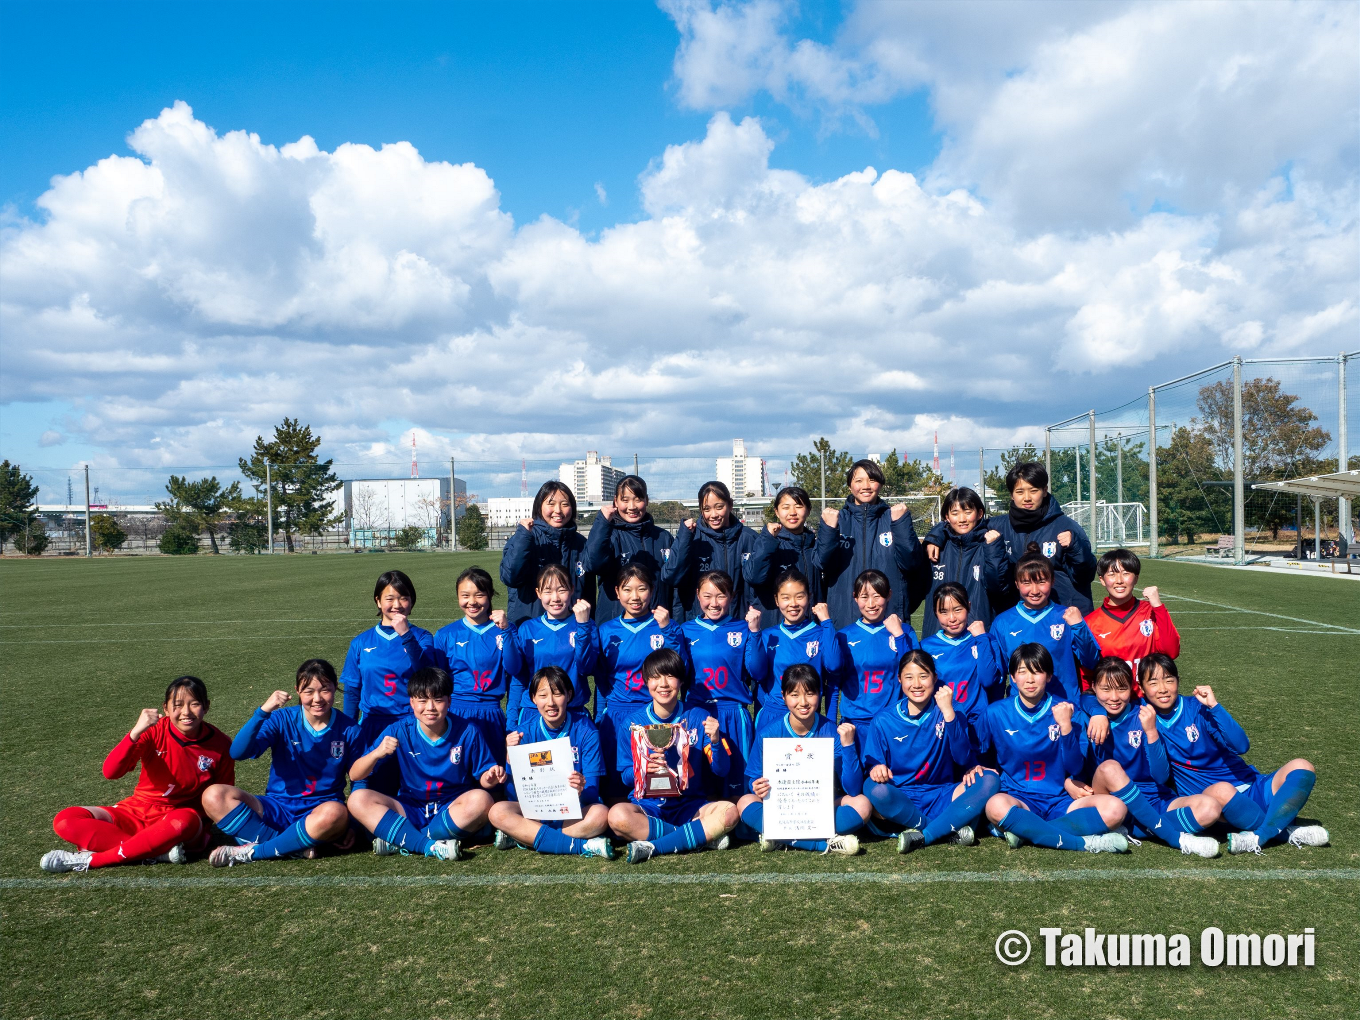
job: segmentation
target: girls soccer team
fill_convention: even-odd
[[[208,859],[219,867],[344,850],[366,833],[375,851],[459,860],[469,842],[613,859],[618,837],[631,864],[660,854],[729,846],[731,837],[758,840],[761,847],[856,854],[860,828],[895,837],[900,854],[938,841],[971,846],[983,832],[1052,849],[1120,852],[1149,837],[1207,858],[1220,852],[1211,828],[1226,829],[1229,853],[1259,852],[1273,842],[1324,846],[1329,836],[1319,825],[1293,825],[1315,782],[1313,765],[1298,757],[1267,776],[1243,760],[1248,737],[1206,685],[1182,698],[1176,661],[1181,641],[1155,587],[1135,597],[1139,558],[1122,548],[1095,560],[1085,535],[1050,495],[1042,465],[1018,464],[1007,476],[1012,509],[988,519],[978,494],[961,487],[944,497],[941,522],[918,544],[906,509],[878,499],[884,476],[873,461],[851,467],[845,506],[824,512],[815,536],[806,526],[811,501],[800,488],[781,490],[774,507],[778,523],[756,533],[739,522],[726,486],[712,481],[699,490],[699,521],[686,521],[675,540],[651,520],[645,482],[628,475],[585,541],[577,532],[575,496],[560,482],[547,482],[501,558],[511,611],[492,610],[492,576],[473,566],[455,582],[462,617],[433,634],[410,623],[416,588],[400,570],[382,574],[373,593],[380,623],[353,639],[339,678],[326,660],[310,659],[297,670],[295,692],[274,691],[231,741],[204,720],[210,702],[202,681],[188,675],[172,681],[160,710],[147,708],[103,765],[109,780],[143,766],[134,795],[114,806],[65,808],[53,819],[55,832],[78,849],[46,853],[40,867],[57,872],[162,860],[180,863],[209,843],[209,820],[227,839]],[[836,835],[826,840],[781,842],[764,837],[763,736],[830,737],[835,749]],[[523,817],[505,766],[508,745],[568,737],[582,818],[545,823]],[[261,755],[272,754],[266,791],[258,795],[236,787],[232,761]],[[924,643],[908,621],[924,595]],[[1089,586],[1097,575],[1110,595],[1096,609]],[[647,727],[671,740],[662,747],[638,737]],[[653,795],[676,782],[678,796]]]

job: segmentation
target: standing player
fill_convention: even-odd
[[[985,628],[991,624],[996,606],[1006,605],[1009,565],[999,532],[988,525],[985,507],[979,495],[970,488],[954,488],[942,500],[942,520],[933,527],[924,539],[925,550],[932,567],[931,589],[926,598],[922,632],[928,638],[940,628],[933,609],[935,593],[943,583],[961,584],[968,592],[973,620],[980,621]]]
[[[361,751],[370,749],[379,734],[394,722],[410,714],[407,681],[418,669],[435,664],[433,636],[426,629],[409,624],[409,617],[416,603],[416,591],[409,577],[403,571],[393,570],[382,574],[375,584],[374,599],[379,615],[378,625],[357,635],[350,644],[340,676],[344,694],[343,707],[345,714],[358,721],[362,727]],[[390,794],[397,790],[398,777],[393,765],[385,762],[366,781],[366,785]]]
[[[597,578],[596,622],[601,625],[621,615],[623,610],[616,594],[622,583],[621,570],[634,564],[644,567],[652,580],[654,588],[654,605],[665,609],[679,620],[682,610],[674,584],[676,577],[686,568],[672,552],[673,539],[669,531],[656,525],[648,511],[649,499],[645,480],[635,475],[628,475],[619,480],[612,503],[604,507],[594,521],[588,537],[584,563],[586,572]]]
[[[1086,622],[1104,656],[1114,656],[1124,660],[1135,675],[1142,657],[1160,651],[1175,660],[1180,652],[1180,636],[1161,600],[1158,588],[1150,585],[1143,590],[1144,600],[1137,599],[1133,591],[1142,568],[1139,557],[1128,549],[1115,549],[1102,554],[1097,565],[1097,573],[1108,594],[1099,607],[1085,617]],[[1089,688],[1091,677],[1090,670],[1082,670],[1083,689]]]
[[[204,813],[237,843],[217,847],[208,857],[214,868],[303,854],[321,842],[335,840],[346,834],[349,818],[344,803],[344,785],[348,770],[360,752],[360,731],[353,719],[333,707],[339,683],[332,665],[324,659],[308,659],[298,668],[294,682],[300,705],[285,707],[292,695],[275,690],[240,730],[230,746],[231,757],[238,761],[257,758],[267,750],[271,752],[270,770],[265,794],[256,796],[232,785],[213,785],[203,792]]]
[[[399,795],[394,798],[365,787],[352,791],[348,804],[351,815],[374,835],[373,852],[380,856],[415,853],[446,860],[460,860],[464,844],[484,830],[493,800],[489,791],[506,780],[504,768],[497,764],[476,725],[453,717],[449,711],[453,683],[446,671],[435,666],[420,670],[408,683],[412,713],[385,730],[373,750],[356,760],[350,770],[350,779],[361,782],[383,758],[396,757],[400,775]]]
[[[827,715],[833,722],[840,718],[856,727],[855,752],[861,755],[872,721],[895,704],[902,694],[896,680],[901,659],[917,645],[916,634],[909,621],[905,623],[888,609],[892,596],[889,580],[881,571],[871,569],[863,572],[856,580],[854,592],[861,618],[838,633],[841,666],[828,677],[831,690]]]
[[[811,604],[826,602],[820,558],[816,550],[816,535],[805,526],[811,510],[811,501],[806,491],[798,486],[788,486],[780,489],[775,499],[774,512],[778,522],[769,523],[759,535],[743,568],[754,599],[761,611],[761,627],[766,628],[779,625],[780,617],[775,601],[774,581],[788,568],[796,568],[809,582]]]
[[[808,580],[794,568],[788,568],[775,583],[776,602],[782,618],[781,624],[760,632],[749,667],[756,684],[757,732],[760,728],[760,713],[771,704],[776,712],[782,707],[775,691],[788,667],[798,661],[811,665],[823,679],[822,688],[827,689],[829,676],[842,667],[842,659],[838,635],[826,604],[811,604]]]
[[[161,710],[144,708],[131,730],[109,753],[102,767],[107,780],[119,779],[140,764],[142,769],[132,796],[113,805],[98,807],[67,807],[57,814],[52,824],[57,836],[78,847],[78,851],[54,850],[44,855],[39,863],[43,871],[59,873],[160,859],[187,864],[186,845],[195,845],[206,832],[201,810],[201,791],[215,783],[234,784],[234,765],[227,736],[204,721],[210,704],[204,683],[194,676],[181,676],[168,685]]]
[[[571,679],[574,693],[571,708],[585,710],[591,691],[588,679],[594,668],[597,654],[596,627],[590,616],[591,606],[584,598],[572,603],[573,589],[566,567],[549,563],[540,572],[535,593],[543,611],[541,616],[520,623],[515,639],[520,659],[520,671],[511,678],[507,706],[507,725],[513,729],[520,725],[521,714],[532,716],[534,709],[527,696],[524,678],[549,665],[563,669]]]
[[[955,707],[967,720],[971,742],[975,748],[981,743],[978,734],[985,723],[987,706],[1005,696],[1006,658],[999,641],[976,620],[970,623],[969,596],[963,586],[953,582],[946,582],[935,589],[931,597],[933,611],[941,628],[922,641],[922,648],[932,655],[940,682],[950,687]]]
[[[700,708],[686,708],[680,703],[687,666],[675,649],[663,648],[647,656],[642,667],[650,698],[648,705],[617,720],[617,768],[630,792],[627,800],[616,804],[609,810],[609,826],[618,837],[629,840],[626,857],[629,864],[639,863],[653,856],[699,849],[706,845],[716,850],[728,847],[727,835],[739,821],[736,805],[726,800],[708,801],[703,791],[710,786],[708,773],[725,780],[731,764],[717,719]],[[642,753],[634,748],[631,725],[652,726],[668,723],[682,725],[686,734],[685,745]],[[680,797],[646,798],[648,773],[663,773],[670,769],[683,779]]]
[[[597,733],[587,714],[569,707],[574,698],[571,679],[563,669],[551,665],[540,668],[530,680],[531,715],[522,716],[519,730],[507,734],[507,745],[529,744],[566,737],[570,740],[575,768],[568,782],[579,795],[583,814],[580,819],[568,822],[525,819],[518,803],[513,782],[507,786],[508,800],[495,803],[489,813],[490,824],[496,828],[495,844],[498,849],[509,849],[515,845],[528,846],[542,853],[614,858],[614,851],[608,838],[602,835],[607,829],[608,810],[600,801],[599,783],[605,772]]]
[[[1049,476],[1043,465],[1036,462],[1021,462],[1012,467],[1005,477],[1010,496],[1009,513],[990,517],[987,526],[999,532],[1010,564],[1016,569],[1033,544],[1052,562],[1056,573],[1055,598],[1061,605],[1077,607],[1084,616],[1093,610],[1091,586],[1096,564],[1088,536],[1079,524],[1064,513],[1061,506],[1048,490]]]
[[[748,591],[744,570],[757,540],[757,534],[734,515],[732,497],[726,485],[718,480],[704,483],[698,492],[699,518],[686,520],[677,534],[672,553],[685,568],[675,579],[678,597],[683,609],[682,623],[704,615],[697,601],[698,580],[701,575],[716,571],[724,573],[730,580],[733,590],[731,598],[733,615],[741,617],[754,600]]]
[[[1158,731],[1165,742],[1175,791],[1182,797],[1205,793],[1221,805],[1223,821],[1239,831],[1228,833],[1229,854],[1262,853],[1262,847],[1283,836],[1294,846],[1322,846],[1330,840],[1326,829],[1318,825],[1295,826],[1291,824],[1308,799],[1316,780],[1314,766],[1304,758],[1293,759],[1267,776],[1240,758],[1249,748],[1248,736],[1206,685],[1197,686],[1188,700],[1178,694],[1179,676],[1174,658],[1156,651],[1141,659],[1139,677],[1146,701],[1156,710]]]
[[[508,591],[507,617],[511,630],[543,613],[544,608],[536,590],[543,569],[549,565],[561,567],[571,585],[567,605],[584,598],[588,603],[593,596],[593,584],[588,584],[584,564],[585,538],[578,533],[576,498],[570,487],[559,481],[549,480],[541,486],[534,500],[530,517],[520,521],[519,526],[505,544],[500,565],[500,576]]]

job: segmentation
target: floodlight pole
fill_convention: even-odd
[[[451,485],[450,512],[450,531],[451,551],[457,551],[456,521],[456,482],[455,459],[452,455],[450,461],[450,481]]]
[[[1242,359],[1240,355],[1233,358],[1233,486],[1234,493],[1233,514],[1234,559],[1237,565],[1243,564],[1245,559],[1244,524],[1244,485],[1242,417],[1242,384],[1241,377]]]
[[[987,491],[985,479],[985,448],[979,448],[979,492],[984,504],[984,512],[987,512]]]
[[[1050,488],[1052,485],[1051,445],[1051,427],[1046,427],[1045,432],[1045,470],[1049,477]]]
[[[270,461],[266,460],[266,492],[267,514],[268,552],[271,556],[274,552],[274,541],[272,511],[272,478]]]
[[[91,508],[89,470],[88,463],[84,467],[85,499],[85,519],[84,523],[85,557],[92,557]]]
[[[822,512],[824,513],[827,508],[826,503],[826,485],[825,462],[825,451],[819,449],[821,481],[821,496]]]
[[[1149,433],[1149,518],[1150,538],[1149,553],[1152,558],[1157,558],[1159,554],[1157,475],[1157,442],[1155,398],[1155,388],[1150,385],[1148,393]]]
[[[1347,355],[1343,352],[1338,355],[1339,407],[1338,434],[1338,470],[1343,472],[1348,470],[1347,404],[1346,372]],[[1349,545],[1354,541],[1350,510],[1350,501],[1342,496],[1338,501],[1338,521],[1341,534]]]
[[[1096,505],[1096,472],[1097,468],[1096,451],[1096,417],[1094,409],[1088,411],[1089,433],[1089,445],[1090,461],[1089,465],[1090,523],[1091,527],[1090,538],[1093,552],[1098,548]]]
[[[1116,469],[1118,516],[1120,524],[1120,546],[1125,545],[1127,537],[1125,532],[1123,511],[1124,493],[1122,473],[1123,436],[1121,431],[1117,438],[1117,450]]]

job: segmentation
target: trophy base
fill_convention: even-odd
[[[648,775],[646,781],[644,798],[672,798],[682,796],[677,777],[671,774],[664,775]]]

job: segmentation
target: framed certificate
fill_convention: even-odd
[[[764,835],[771,839],[828,839],[835,835],[834,738],[763,738],[763,775],[771,784],[770,796],[764,801]]]
[[[568,779],[576,769],[569,737],[507,747],[507,761],[511,768],[515,790],[522,814],[525,818],[542,821],[577,821],[583,816],[578,792],[569,785]]]

